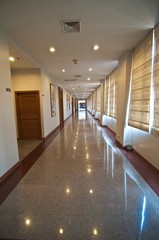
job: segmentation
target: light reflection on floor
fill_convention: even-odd
[[[70,119],[64,127],[17,186],[0,207],[0,238],[23,239],[62,239],[83,240],[87,239],[110,240],[154,240],[158,239],[159,233],[159,199],[156,195],[130,163],[120,152],[108,136],[100,128],[92,117],[84,111],[78,111],[78,118]]]

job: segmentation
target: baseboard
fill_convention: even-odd
[[[2,176],[1,178],[0,176],[0,187],[6,180],[7,182],[7,180],[16,170],[21,164],[21,162],[19,161],[14,165],[3,175]]]
[[[123,148],[123,146],[116,138],[116,144],[118,148]]]
[[[159,173],[159,169],[158,169],[153,165],[145,158],[139,153],[134,149],[133,151],[136,155],[138,157],[148,165],[150,166],[148,167],[151,167],[158,175]]]

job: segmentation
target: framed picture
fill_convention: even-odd
[[[69,96],[70,95],[66,94],[66,106],[67,112],[69,109]]]
[[[56,114],[56,99],[55,90],[55,86],[54,85],[50,83],[50,97],[51,111],[51,117],[54,117]]]

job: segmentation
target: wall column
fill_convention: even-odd
[[[127,108],[129,93],[130,82],[131,72],[132,55],[132,51],[126,51],[121,57],[119,60],[118,69],[118,82],[117,105],[117,120],[116,137],[117,141],[123,146],[125,144],[124,141],[124,132],[126,123],[127,115]]]

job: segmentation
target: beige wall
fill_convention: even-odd
[[[38,90],[40,94],[40,105],[41,119],[42,137],[44,136],[43,129],[43,115],[42,100],[41,81],[41,72],[39,68],[35,68],[37,69],[12,69],[11,73],[12,81],[12,86],[14,95],[13,97],[14,105],[15,117],[16,123],[17,123],[16,111],[15,100],[15,91],[23,91]],[[18,136],[17,124],[16,124],[17,138]]]
[[[16,135],[15,120],[13,102],[13,94],[11,81],[11,77],[9,59],[8,42],[4,34],[0,31],[0,116],[0,169],[0,177],[5,173],[13,166],[19,161],[17,143]],[[7,92],[6,89],[7,88],[11,89],[11,92]]]
[[[132,56],[132,52],[130,51],[126,51],[121,57],[119,60],[118,69],[118,82],[117,105],[117,117],[116,136],[117,140],[123,145],[125,145],[124,138],[124,132],[126,124],[127,109],[129,93],[130,80],[131,76],[131,70]]]

